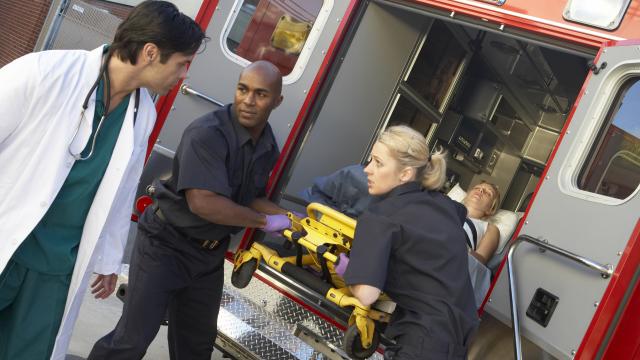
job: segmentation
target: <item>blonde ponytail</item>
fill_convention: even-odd
[[[419,132],[405,125],[399,125],[390,127],[380,134],[378,141],[386,146],[402,166],[416,168],[416,180],[420,181],[423,187],[430,190],[439,190],[443,185],[446,178],[446,151],[440,150],[430,155],[426,140]]]
[[[422,174],[422,178],[421,182],[424,188],[432,190],[439,190],[444,184],[446,180],[446,152],[439,148],[437,151],[431,154],[431,159],[428,166],[423,170]]]

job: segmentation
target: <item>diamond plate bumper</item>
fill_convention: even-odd
[[[237,358],[250,359],[335,359],[348,358],[341,349],[343,333],[336,327],[268,285],[254,277],[246,288],[238,289],[232,286],[230,281],[233,265],[228,261],[225,265],[225,283],[218,321],[218,334],[217,345]],[[375,353],[370,359],[383,359],[379,353]]]

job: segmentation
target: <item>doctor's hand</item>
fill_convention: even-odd
[[[105,299],[111,295],[115,290],[117,279],[117,275],[115,274],[104,275],[98,274],[95,280],[91,285],[91,292],[96,299]]]

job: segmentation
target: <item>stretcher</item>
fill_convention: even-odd
[[[271,268],[290,277],[312,289],[340,307],[353,307],[344,336],[343,348],[350,357],[357,359],[363,359],[372,355],[377,349],[380,342],[380,328],[383,323],[388,323],[390,317],[389,313],[362,304],[352,295],[341,277],[333,271],[341,253],[349,254],[354,236],[356,224],[355,220],[327,206],[317,203],[312,203],[307,206],[307,217],[300,218],[292,213],[287,213],[292,223],[291,228],[282,232],[288,248],[295,247],[296,256],[281,257],[278,252],[259,242],[254,242],[249,249],[238,251],[235,256],[233,272],[231,276],[231,282],[235,287],[242,288],[247,286],[261,261]]]

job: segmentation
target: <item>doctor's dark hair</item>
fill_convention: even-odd
[[[423,187],[430,190],[439,190],[443,185],[446,179],[446,152],[441,149],[433,153],[430,153],[425,137],[415,130],[405,125],[397,125],[388,128],[380,134],[377,141],[386,146],[389,150],[391,154],[399,163],[402,167],[411,167],[416,168],[416,180],[420,181]]]
[[[118,27],[112,43],[109,48],[110,54],[115,54],[121,61],[127,61],[133,65],[137,63],[137,58],[146,43],[154,43],[160,50],[160,63],[165,63],[173,53],[181,53],[187,55],[195,54],[206,37],[199,25],[192,19],[179,11],[174,4],[164,1],[147,0],[135,7],[129,15]]]

